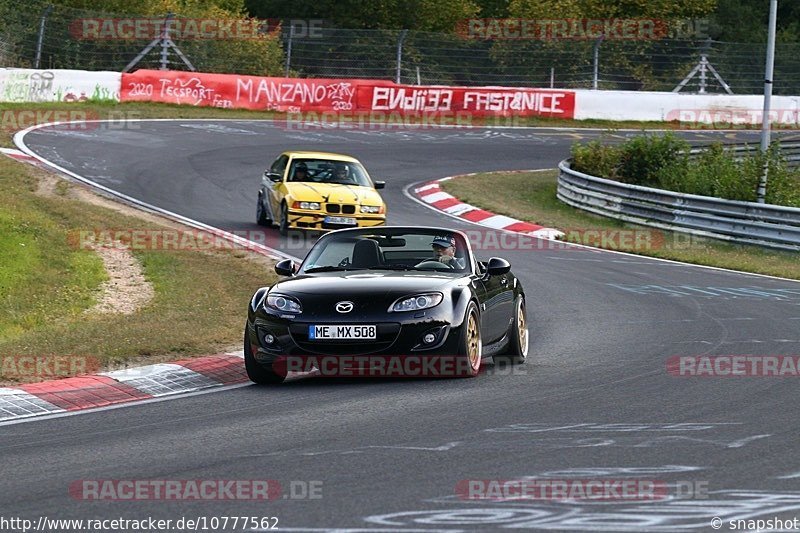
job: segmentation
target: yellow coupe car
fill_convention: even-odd
[[[304,151],[288,151],[281,154],[264,173],[258,195],[257,221],[261,226],[277,224],[282,235],[286,235],[290,229],[323,230],[384,225],[386,220],[386,206],[377,190],[384,188],[386,182],[378,181],[373,182],[359,160],[349,156],[331,153]]]

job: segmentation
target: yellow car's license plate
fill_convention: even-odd
[[[344,217],[328,216],[324,218],[324,222],[331,224],[350,225],[357,225],[356,219],[351,217]]]

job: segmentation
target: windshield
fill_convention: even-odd
[[[365,169],[359,163],[322,159],[294,159],[291,166],[288,181],[295,182],[327,183],[360,186],[372,187],[373,185]]]
[[[471,257],[463,237],[459,234],[445,230],[437,230],[382,228],[332,233],[321,238],[310,252],[303,264],[301,272],[308,273],[344,270],[401,270],[455,272],[467,272],[470,268]]]

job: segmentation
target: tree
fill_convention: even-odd
[[[246,5],[250,14],[258,18],[299,19],[323,19],[333,26],[344,28],[389,29],[406,29],[439,32],[453,32],[459,21],[477,16],[480,6],[473,0],[374,0],[370,2],[359,0],[321,0],[311,3],[298,2],[291,0],[247,0]]]

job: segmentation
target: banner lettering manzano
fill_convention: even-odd
[[[469,113],[477,117],[494,116],[542,116],[564,118],[574,118],[575,93],[570,91],[514,88],[415,86],[398,85],[387,81],[352,79],[314,79],[280,78],[170,71],[140,70],[122,77],[121,101],[151,101],[187,105],[275,111],[293,113],[310,111],[343,113],[385,112],[406,115],[428,113]]]

